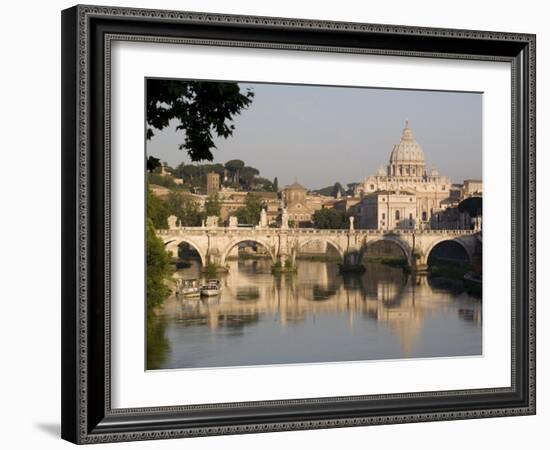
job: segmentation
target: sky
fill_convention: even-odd
[[[298,181],[309,189],[318,189],[339,182],[343,184],[360,181],[366,177],[374,174],[379,167],[386,167],[393,146],[398,143],[407,119],[415,137],[424,152],[428,169],[437,168],[440,174],[449,177],[453,183],[459,183],[466,179],[482,179],[482,93],[474,93],[365,88],[249,83],[239,83],[242,90],[250,88],[255,94],[251,105],[234,119],[235,131],[228,139],[215,138],[217,149],[213,150],[215,163],[223,163],[232,159],[239,159],[260,171],[260,176],[270,179],[278,177],[279,187]],[[191,163],[186,151],[177,149],[183,139],[173,120],[169,127],[155,132],[155,136],[147,143],[147,152],[174,167],[182,162]]]

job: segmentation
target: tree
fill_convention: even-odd
[[[252,101],[254,94],[250,89],[242,94],[238,83],[232,82],[213,82],[151,79],[147,79],[146,115],[147,119],[147,139],[151,139],[154,135],[154,130],[161,130],[169,125],[170,121],[176,120],[176,131],[182,131],[183,143],[179,145],[179,149],[185,149],[192,161],[206,160],[213,161],[212,149],[216,148],[213,138],[214,134],[219,137],[226,138],[232,135],[235,127],[232,122],[236,116],[249,106]]]
[[[147,312],[149,316],[154,308],[160,305],[168,297],[170,290],[163,281],[170,273],[170,258],[165,249],[164,243],[155,235],[155,227],[152,220],[147,218],[146,232],[147,244],[146,249],[147,271]]]
[[[146,214],[148,219],[150,219],[153,225],[157,229],[164,229],[168,228],[167,219],[170,213],[164,201],[157,196],[153,195],[149,187],[147,187],[147,210]]]
[[[167,198],[165,203],[170,214],[175,215],[179,220],[182,226],[200,226],[203,216],[200,210],[199,204],[188,194],[176,192],[171,192]]]
[[[153,173],[159,166],[160,168],[160,159],[152,156],[149,156],[147,160],[147,170],[151,173]]]
[[[209,196],[206,200],[204,207],[205,211],[205,215],[206,217],[211,216],[220,216],[221,208],[221,203],[217,194]]]
[[[257,194],[249,192],[246,197],[245,206],[240,208],[236,211],[236,215],[238,219],[239,223],[244,224],[255,225],[259,223],[261,212],[262,206],[262,202],[261,197]]]
[[[345,194],[345,191],[342,186],[340,182],[336,182],[333,187],[331,194],[331,196],[335,197],[336,198],[340,193],[340,195]]]
[[[458,208],[459,212],[467,212],[470,217],[477,217],[482,215],[482,197],[469,197],[459,203]]]
[[[276,176],[273,181],[273,192],[278,192],[278,179]]]
[[[314,212],[312,219],[315,228],[324,229],[342,229],[347,228],[348,224],[348,215],[343,211],[332,209],[323,208]]]
[[[229,173],[231,179],[233,183],[239,183],[240,176],[239,173],[241,169],[245,166],[245,164],[242,160],[236,159],[228,161],[225,164],[225,168]]]
[[[251,190],[262,191],[270,192],[274,190],[273,187],[273,183],[269,180],[265,178],[261,177],[255,177],[252,182],[251,185]]]
[[[351,182],[353,183],[347,183],[347,188],[348,188],[346,192],[347,195],[353,195],[355,192],[360,183],[356,182]]]
[[[239,183],[244,190],[251,190],[253,182],[256,176],[260,173],[258,169],[246,166],[240,169],[239,179]]]

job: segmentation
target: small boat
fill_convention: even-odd
[[[215,279],[210,279],[212,280],[209,280],[200,287],[200,295],[209,297],[210,296],[215,296],[220,294],[221,290],[221,285],[220,281]]]
[[[177,294],[187,297],[200,295],[200,284],[199,279],[188,279],[186,280],[177,280],[176,284]]]

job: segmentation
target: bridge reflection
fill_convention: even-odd
[[[222,293],[219,297],[208,300],[170,297],[160,312],[160,316],[172,321],[177,321],[179,327],[203,327],[212,331],[224,329],[234,335],[244,333],[247,328],[263,321],[272,321],[282,328],[299,326],[303,321],[334,315],[346,315],[349,329],[373,325],[384,327],[400,342],[402,356],[409,356],[427,321],[438,315],[453,315],[463,322],[480,326],[481,318],[481,302],[464,293],[460,283],[445,282],[422,275],[411,275],[398,268],[370,262],[364,274],[345,276],[339,275],[337,264],[308,261],[299,261],[300,267],[296,274],[275,277],[270,273],[270,260],[233,260],[228,274],[221,277]],[[190,268],[177,273],[179,277],[188,278],[199,275],[199,267],[197,263]]]

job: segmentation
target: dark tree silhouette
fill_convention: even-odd
[[[182,131],[183,143],[179,145],[179,149],[185,149],[192,161],[213,160],[212,149],[216,148],[213,139],[214,135],[225,138],[231,136],[235,128],[232,122],[235,116],[239,114],[251,104],[254,94],[251,90],[242,93],[238,84],[234,82],[213,82],[147,79],[147,98],[146,102],[147,114],[147,139],[151,139],[154,134],[154,130],[160,130],[166,127],[172,119],[177,121],[177,130]]]
[[[459,203],[458,208],[460,212],[466,212],[472,217],[482,216],[482,197],[469,197]]]

